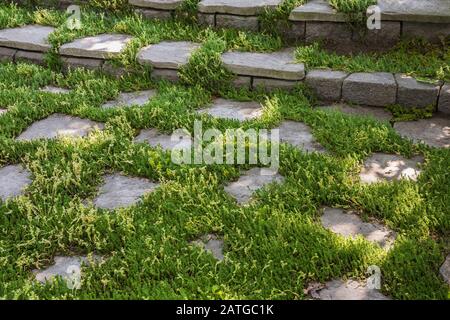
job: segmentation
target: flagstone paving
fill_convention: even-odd
[[[101,257],[94,255],[90,257],[84,256],[73,256],[69,257],[61,256],[56,256],[54,259],[54,264],[46,269],[40,270],[36,269],[32,271],[34,275],[36,280],[44,284],[47,282],[51,282],[55,280],[59,275],[62,279],[70,289],[81,289],[82,266],[89,266],[92,262],[97,263],[101,261]]]
[[[440,273],[446,283],[450,285],[450,253],[446,258],[445,262],[443,264],[440,269]]]
[[[42,88],[41,87],[40,91],[57,94],[66,94],[70,93],[71,90],[63,88],[52,86],[46,86]]]
[[[338,279],[327,282],[323,285],[315,283],[311,284],[308,292],[314,299],[327,300],[390,300],[390,298],[382,294],[379,290],[373,289],[369,289],[366,283],[361,282],[353,280],[349,280],[345,281]]]
[[[357,116],[371,117],[380,121],[385,122],[389,122],[393,117],[391,113],[383,108],[366,106],[352,106],[345,104],[334,104],[334,105],[319,107],[318,110],[331,111],[338,111],[347,114]]]
[[[102,105],[102,108],[106,109],[110,108],[119,107],[144,106],[149,100],[157,94],[157,90],[144,90],[146,91],[141,91],[125,93],[120,93],[116,100],[109,101]]]
[[[313,152],[315,151],[320,152],[324,152],[324,148],[317,142],[311,132],[311,129],[305,124],[300,122],[290,121],[283,121],[279,127],[278,127],[280,135],[280,141],[283,142],[288,143],[305,151],[309,152]]]
[[[421,156],[418,156],[408,159],[398,155],[381,153],[375,153],[366,160],[362,169],[359,175],[362,183],[369,184],[385,181],[400,180],[404,179],[416,181],[421,172],[419,165],[423,163],[425,159]]]
[[[213,103],[210,107],[198,110],[198,113],[206,113],[216,118],[233,119],[241,121],[250,120],[258,118],[263,114],[263,109],[260,103],[256,102],[243,102],[219,98],[213,101]]]
[[[134,141],[139,143],[144,142],[148,144],[153,147],[160,147],[166,151],[191,149],[192,145],[192,139],[190,135],[186,132],[182,133],[181,132],[173,135],[169,135],[162,133],[156,129],[143,129],[140,133],[135,139]]]
[[[450,116],[436,115],[429,119],[423,119],[416,121],[400,122],[394,123],[394,129],[403,137],[411,139],[417,143],[422,142],[432,147],[445,148],[450,148]]]
[[[48,42],[48,37],[55,29],[52,27],[37,25],[28,25],[22,27],[6,29],[0,30],[0,46],[10,47],[19,49],[42,52],[46,52],[51,49],[51,46]]]
[[[153,191],[160,185],[144,178],[132,177],[126,176],[119,174],[109,174],[104,176],[104,182],[99,191],[99,195],[95,198],[94,203],[95,207],[99,208],[112,210],[118,208],[122,208],[131,206],[139,202],[144,195]]]
[[[282,0],[202,0],[198,6],[199,11],[205,13],[221,13],[241,15],[247,16],[256,15],[264,11],[266,8],[273,9],[277,6],[282,3]]]
[[[34,123],[21,134],[17,138],[17,140],[28,141],[39,139],[50,139],[57,138],[61,136],[78,137],[82,137],[87,135],[92,131],[96,129],[102,130],[104,127],[103,123],[95,122],[90,120],[57,113]]]
[[[266,185],[274,182],[279,183],[283,182],[284,178],[274,170],[267,168],[253,168],[245,172],[241,176],[238,180],[229,184],[224,188],[226,192],[236,199],[239,204],[244,204],[250,201],[255,191],[262,188]]]
[[[322,225],[333,232],[342,236],[354,238],[360,235],[367,239],[369,241],[374,242],[385,248],[389,248],[395,240],[395,233],[379,223],[373,222],[363,222],[359,215],[352,212],[337,208],[330,208],[326,207],[323,211],[321,218]]]
[[[188,63],[189,59],[193,52],[201,46],[200,44],[191,42],[183,41],[173,42],[167,41],[147,46],[140,50],[137,57],[138,62],[145,65],[150,65],[155,68],[166,69],[178,69],[182,66]]]
[[[197,246],[198,246],[202,248],[213,255],[215,259],[221,261],[224,259],[223,250],[224,245],[224,241],[214,234],[207,234],[192,242],[190,243]]]
[[[8,165],[0,168],[0,200],[4,201],[21,195],[26,187],[31,184],[31,173],[20,165]]]
[[[132,37],[128,35],[118,34],[103,34],[95,36],[78,39],[70,43],[65,44],[61,46],[59,51],[61,55],[87,58],[106,59],[110,59],[119,55],[124,50],[126,46],[132,39]]]

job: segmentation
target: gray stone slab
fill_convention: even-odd
[[[34,123],[17,137],[17,140],[22,141],[29,141],[39,139],[51,139],[63,136],[76,137],[81,137],[85,136],[95,129],[103,130],[104,126],[103,124],[86,119],[70,116],[63,114],[54,114],[44,119]]]
[[[430,119],[423,119],[416,121],[400,122],[394,123],[394,129],[403,137],[411,139],[416,143],[421,142],[433,147],[444,148],[450,148],[450,118],[446,116],[443,116],[439,114]]]
[[[418,156],[408,159],[398,155],[390,154],[376,153],[369,157],[365,162],[359,175],[361,182],[367,184],[377,183],[382,181],[403,180],[403,179],[416,181],[421,172],[420,165],[423,164],[424,160],[423,156]]]
[[[202,0],[198,6],[198,10],[203,13],[220,13],[233,14],[247,16],[252,16],[257,15],[263,12],[267,9],[273,9],[282,3],[282,0]]]
[[[15,55],[15,62],[26,62],[43,66],[46,66],[45,57],[45,53],[39,52],[35,52],[18,50]]]
[[[21,195],[23,191],[27,186],[31,184],[31,173],[20,165],[8,165],[4,167],[0,167],[0,200],[4,201]]]
[[[223,261],[224,257],[223,252],[224,242],[221,238],[214,234],[207,234],[192,242],[190,243],[192,244],[200,247],[208,252],[213,255],[215,259],[219,261]]]
[[[215,18],[215,26],[221,28],[232,28],[242,30],[254,31],[254,32],[258,31],[259,27],[258,16],[240,16],[224,14],[217,14]]]
[[[252,87],[256,89],[257,88],[263,88],[268,91],[272,91],[278,89],[290,90],[294,88],[298,85],[299,81],[285,80],[274,79],[264,78],[253,78]]]
[[[338,279],[327,282],[323,285],[318,284],[309,284],[314,288],[309,289],[309,293],[313,298],[323,300],[390,300],[390,298],[382,294],[379,290],[373,289],[369,289],[366,283],[353,280],[348,280],[346,281]]]
[[[44,284],[56,280],[57,277],[61,277],[64,282],[65,282],[69,289],[80,289],[81,287],[82,267],[91,265],[91,263],[97,263],[101,261],[101,257],[94,255],[90,257],[84,256],[70,256],[72,257],[56,256],[54,259],[54,264],[51,266],[43,270],[32,270],[36,280]]]
[[[353,73],[344,80],[342,94],[345,101],[362,105],[379,106],[387,106],[396,103],[397,85],[393,75],[389,73],[376,72],[378,73]]]
[[[397,102],[399,104],[402,106],[416,108],[423,108],[431,106],[436,106],[438,97],[440,91],[441,83],[432,84],[420,82],[410,76],[402,74],[396,74],[395,77],[398,85]]]
[[[28,25],[22,27],[6,29],[0,30],[0,46],[32,51],[42,52],[46,52],[50,50],[51,46],[48,42],[48,37],[55,29],[52,27],[37,25]]]
[[[70,93],[71,90],[63,88],[52,86],[46,86],[42,88],[41,87],[40,91],[49,93],[58,94],[66,94]]]
[[[294,9],[289,16],[289,20],[294,21],[318,21],[341,22],[347,22],[345,14],[337,12],[329,3],[328,1],[322,0],[312,0]]]
[[[156,69],[156,68],[152,70],[151,74],[151,78],[154,80],[166,80],[172,82],[178,82],[180,78],[179,77],[178,71],[174,69]]]
[[[231,119],[242,121],[250,120],[258,118],[263,114],[263,109],[260,103],[256,102],[243,102],[231,100],[223,99],[220,98],[213,101],[213,103],[210,107],[203,109],[198,110],[198,113],[206,113],[216,118]]]
[[[300,122],[290,121],[283,121],[277,129],[279,129],[280,139],[281,142],[288,143],[305,151],[309,152],[313,152],[315,151],[320,152],[324,152],[324,148],[317,142],[311,132],[311,129],[305,124]]]
[[[272,183],[280,183],[284,181],[284,177],[283,177],[275,171],[268,168],[253,168],[243,173],[243,175],[236,181],[231,183],[224,188],[226,192],[236,199],[239,204],[244,204],[250,201],[255,191],[262,188],[266,185]]]
[[[166,11],[162,10],[150,9],[138,8],[140,9],[135,9],[134,12],[141,15],[145,18],[148,19],[167,20],[172,18],[172,12],[174,11]]]
[[[450,36],[450,23],[430,23],[408,22],[402,22],[402,37],[407,39],[414,38],[422,38],[430,42],[437,43],[441,44],[443,38]]]
[[[210,26],[214,27],[215,25],[215,14],[211,14],[199,13],[197,15],[198,23],[199,25],[204,26]]]
[[[14,61],[14,57],[17,51],[16,49],[7,48],[5,47],[0,47],[0,63],[6,62],[10,62]]]
[[[267,78],[287,80],[302,80],[305,76],[305,71],[304,64],[300,63],[295,63],[294,53],[293,49],[289,49],[278,52],[272,53],[233,52],[227,52],[222,55],[222,60],[225,67],[235,74]]]
[[[323,41],[327,43],[338,43],[342,42],[342,46],[348,46],[351,42],[351,40],[353,33],[351,29],[348,24],[344,23],[336,22],[325,22],[307,21],[305,27],[305,41],[309,43],[317,41]]]
[[[319,100],[328,101],[338,101],[341,99],[342,91],[342,85],[344,80],[349,74],[341,71],[323,70],[312,70],[306,74],[306,80],[305,80],[308,85],[314,92]]]
[[[393,117],[391,113],[383,108],[366,106],[350,106],[346,104],[334,104],[336,105],[325,106],[319,107],[318,110],[329,111],[338,111],[347,114],[355,116],[371,117],[380,121],[386,122],[390,122]]]
[[[370,241],[376,243],[382,247],[387,249],[390,248],[396,237],[395,233],[379,223],[373,222],[363,222],[358,215],[350,211],[346,211],[342,209],[334,208],[324,208],[321,220],[322,225],[334,233],[341,235],[347,238],[354,238],[361,236]]]
[[[83,58],[69,57],[63,57],[62,60],[63,68],[65,72],[79,68],[81,68],[89,70],[99,70],[101,69],[104,62],[102,59]]]
[[[155,68],[168,69],[173,69],[177,70],[184,65],[188,63],[190,57],[194,51],[198,49],[201,45],[196,43],[184,41],[172,42],[167,41],[145,47],[139,51],[137,58],[140,64],[149,65]]]
[[[440,268],[440,273],[444,280],[449,286],[450,284],[450,253],[446,258],[446,259]]]
[[[98,208],[112,210],[119,208],[123,208],[131,206],[139,202],[144,195],[153,191],[160,185],[144,178],[132,177],[126,176],[119,174],[110,174],[104,176],[104,184],[100,187],[98,196],[94,200],[94,206]]]
[[[438,111],[444,114],[450,115],[450,83],[447,83],[442,86],[440,93],[438,108]]]
[[[378,4],[381,10],[382,18],[384,20],[406,21],[438,23],[446,22],[450,23],[450,2],[447,0],[378,0]]]
[[[102,105],[101,107],[105,109],[120,107],[142,106],[146,104],[149,100],[157,94],[156,90],[144,90],[146,91],[141,91],[125,93],[120,93],[116,100],[109,101]]]
[[[132,36],[121,34],[100,34],[100,35],[77,39],[70,43],[65,44],[61,46],[59,51],[60,55],[86,58],[109,59],[116,57],[123,51],[128,43],[132,40]]]
[[[155,148],[159,147],[166,151],[179,150],[184,150],[191,149],[192,145],[192,138],[187,133],[183,135],[179,134],[173,136],[164,134],[160,132],[156,129],[143,129],[140,133],[135,139],[134,141],[139,143],[144,142]]]
[[[130,0],[127,2],[131,5],[140,7],[157,9],[164,10],[174,10],[183,3],[184,0]]]

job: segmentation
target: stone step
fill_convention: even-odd
[[[184,1],[185,0],[130,0],[127,2],[131,5],[139,7],[146,8],[164,10],[174,10],[181,5]]]
[[[51,27],[39,25],[27,25],[22,27],[12,28],[0,30],[0,47],[4,47],[36,52],[47,52],[52,48],[48,41],[48,37],[55,29]]]

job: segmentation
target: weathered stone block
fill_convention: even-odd
[[[253,81],[253,88],[257,88],[260,87],[270,91],[277,89],[284,89],[289,90],[294,88],[298,83],[298,81],[284,80],[275,79],[261,78],[254,78]]]
[[[7,48],[3,47],[0,47],[0,63],[3,62],[12,62],[14,61],[14,57],[17,51],[16,49]]]
[[[149,19],[167,20],[172,18],[172,11],[157,10],[147,9],[135,9],[134,11],[138,14],[142,15],[144,18]]]
[[[251,87],[251,77],[243,76],[236,76],[233,80],[233,86],[237,88],[245,88],[250,89]]]
[[[352,36],[353,40],[365,43],[372,46],[383,47],[391,47],[397,43],[400,39],[401,35],[401,22],[386,21],[382,21],[381,25],[381,29],[369,30],[365,29],[366,33],[362,32],[355,31]],[[378,49],[377,47],[373,49]]]
[[[46,65],[45,58],[45,54],[41,52],[36,52],[24,51],[18,50],[16,54],[15,55],[15,60],[16,62],[23,61],[29,62],[35,64],[44,66]]]
[[[102,67],[103,72],[110,75],[114,77],[120,77],[125,75],[129,73],[129,72],[125,67],[117,66],[112,63],[109,61],[105,61]]]
[[[258,17],[254,16],[239,16],[235,15],[217,14],[216,17],[216,27],[229,28],[233,28],[241,30],[258,31],[259,24],[258,21]]]
[[[393,75],[389,73],[356,73],[352,74],[344,80],[342,94],[344,100],[349,102],[363,105],[382,106],[386,106],[394,104],[396,101],[397,85]]]
[[[337,22],[326,22],[306,21],[305,41],[310,42],[321,40],[324,40],[328,42],[339,42],[343,41],[348,42],[352,37],[352,31],[349,26],[345,23]]]
[[[197,15],[198,23],[203,26],[208,26],[215,27],[215,14],[211,14],[199,13]]]
[[[155,68],[164,69],[178,69],[188,63],[190,57],[194,51],[200,48],[200,44],[185,41],[173,42],[166,41],[168,42],[162,42],[150,45],[140,50],[136,59],[143,65],[150,65]]]
[[[61,55],[80,57],[85,58],[108,59],[118,56],[126,46],[132,39],[131,36],[120,34],[103,34],[95,36],[78,39],[70,43],[65,44],[61,46],[59,51]]]
[[[306,76],[306,82],[309,86],[315,93],[320,100],[327,101],[338,101],[341,99],[342,91],[342,85],[344,80],[348,75],[347,73],[339,71],[323,70],[311,70]]]
[[[417,108],[423,108],[427,107],[431,105],[436,106],[441,84],[442,83],[432,84],[420,82],[413,78],[409,76],[401,74],[397,74],[395,76],[398,86],[397,103],[401,105],[406,107]]]
[[[156,9],[163,10],[174,10],[183,3],[183,0],[128,0],[129,4],[135,6],[139,7]]]
[[[317,21],[340,22],[346,22],[346,18],[345,14],[337,12],[327,1],[321,0],[312,0],[296,8],[292,11],[290,15],[289,20],[294,21]]]
[[[159,69],[155,68],[154,70],[153,68],[151,75],[152,79],[157,80],[163,80],[161,79],[167,80],[171,82],[178,82],[179,80],[179,78],[178,71],[173,69]]]
[[[64,57],[62,58],[63,68],[64,72],[66,72],[70,69],[83,68],[89,70],[99,70],[101,69],[104,62],[104,60],[98,59],[82,58],[68,57]]]
[[[442,86],[440,93],[439,101],[438,110],[439,111],[443,113],[448,114],[450,115],[450,84],[448,83],[447,83]]]
[[[28,51],[46,52],[52,47],[48,42],[48,37],[54,30],[54,28],[46,26],[36,25],[28,25],[22,27],[6,29],[0,30],[0,46],[2,46],[20,49]]]
[[[198,10],[203,13],[220,13],[242,15],[251,16],[255,16],[263,12],[267,9],[274,9],[281,4],[283,0],[202,0],[198,6]]]
[[[403,22],[402,36],[406,38],[422,38],[427,40],[431,42],[440,42],[442,38],[450,36],[450,23],[427,23],[407,22]]]

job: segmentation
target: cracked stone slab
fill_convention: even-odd
[[[174,69],[176,70],[188,63],[190,57],[194,51],[200,48],[201,44],[184,41],[178,41],[176,42],[167,41],[156,44],[153,44],[143,48],[139,52],[137,58],[138,62],[144,65],[150,65],[155,68],[166,69]]]
[[[186,132],[182,133],[180,132],[173,135],[168,135],[162,133],[156,129],[143,129],[140,133],[135,139],[134,141],[139,143],[144,142],[155,148],[160,147],[165,151],[180,150],[186,150],[191,149],[192,145],[192,139],[190,135]]]
[[[100,35],[77,39],[73,42],[62,45],[59,51],[61,55],[87,58],[106,59],[110,59],[118,56],[125,48],[128,43],[132,40],[132,36],[121,34],[102,34]]]
[[[310,285],[310,288],[306,290],[313,298],[323,300],[390,300],[390,298],[384,295],[378,290],[369,288],[366,283],[353,280],[344,281],[340,279],[336,279],[328,282],[323,285],[315,283]]]
[[[0,30],[0,46],[2,46],[31,51],[46,52],[50,50],[51,46],[48,42],[48,37],[55,29],[52,27],[37,25],[29,25],[21,27]]]
[[[72,256],[68,257],[64,256],[56,256],[54,259],[54,264],[46,269],[40,270],[36,269],[32,271],[34,275],[36,280],[44,284],[48,282],[54,281],[57,277],[61,277],[70,289],[81,289],[81,282],[82,272],[81,268],[84,266],[89,266],[93,263],[99,263],[102,259],[98,256],[94,255],[90,257],[84,256]]]
[[[450,285],[450,253],[446,258],[446,259],[440,268],[440,273],[446,283]]]
[[[0,168],[0,199],[3,201],[16,197],[22,194],[23,190],[31,184],[31,173],[20,165],[9,165]]]
[[[236,199],[239,204],[244,204],[250,201],[254,192],[262,188],[266,185],[272,183],[280,183],[284,181],[284,177],[283,177],[274,170],[267,168],[253,168],[243,173],[243,175],[236,181],[231,183],[224,188],[226,192]]]
[[[156,90],[144,90],[146,91],[141,91],[125,93],[120,93],[116,100],[109,101],[102,105],[101,107],[105,109],[117,107],[122,107],[141,106],[145,105],[148,101],[156,95]]]
[[[256,102],[243,102],[231,100],[223,99],[220,98],[213,101],[213,103],[210,107],[198,110],[198,113],[205,113],[217,118],[229,119],[233,119],[237,120],[242,121],[250,120],[258,118],[263,115],[263,109],[260,103]]]
[[[103,123],[96,122],[86,119],[70,116],[63,114],[54,114],[42,120],[35,122],[17,137],[17,140],[22,141],[29,141],[39,139],[50,139],[57,138],[61,136],[78,137],[82,137],[87,135],[92,131],[96,129],[102,130],[104,127]]]
[[[267,9],[274,9],[284,1],[280,0],[202,0],[198,6],[198,10],[203,13],[218,13],[233,14],[245,16],[252,16],[257,15],[263,12]]]
[[[131,206],[139,202],[144,195],[153,191],[160,185],[144,178],[132,177],[126,176],[119,174],[110,174],[104,176],[104,184],[100,187],[98,196],[94,199],[94,206],[98,208],[112,210],[118,208],[122,208]]]
[[[407,159],[399,155],[379,153],[375,153],[365,161],[364,165],[359,175],[362,183],[369,184],[385,181],[400,180],[404,179],[409,180],[416,181],[421,172],[420,165],[424,163],[424,158],[421,156],[416,156],[410,159]]]
[[[222,55],[222,61],[227,69],[236,74],[249,76],[287,80],[302,80],[305,76],[305,68],[303,63],[295,63],[294,52],[292,49],[287,49],[282,51],[271,53],[236,52],[227,52]]]
[[[428,119],[423,119],[416,121],[400,122],[394,123],[394,129],[403,137],[411,139],[417,143],[422,142],[432,147],[445,148],[450,148],[450,117],[440,115],[436,115],[432,118]]]
[[[438,82],[433,84],[421,82],[415,79],[410,76],[402,74],[396,74],[395,77],[398,85],[397,102],[399,104],[406,107],[417,108],[423,108],[436,105],[440,91],[440,88],[442,84]]]
[[[223,253],[224,241],[216,235],[214,234],[207,234],[194,241],[191,242],[191,244],[198,246],[213,255],[215,259],[219,261],[223,261],[224,257]]]
[[[294,9],[289,16],[289,20],[294,21],[317,21],[340,22],[347,22],[345,14],[337,12],[329,3],[328,1],[320,0],[312,0]]]
[[[40,91],[45,92],[56,94],[66,94],[70,93],[71,90],[63,88],[52,86],[46,86],[42,88],[41,87]]]
[[[288,143],[292,145],[308,152],[313,152],[315,151],[320,152],[324,152],[324,148],[317,142],[311,132],[310,127],[303,123],[294,121],[283,121],[279,127],[280,141],[283,142]]]
[[[385,122],[389,122],[393,118],[392,114],[383,108],[366,106],[352,106],[345,104],[335,104],[335,105],[319,107],[318,110],[331,111],[337,111],[354,116],[358,116],[371,117],[380,121]]]
[[[420,0],[378,0],[378,4],[381,10],[382,19],[386,20],[420,22],[441,23],[450,23],[450,2],[447,0],[426,0],[428,1]]]
[[[184,1],[185,0],[128,0],[129,4],[135,6],[146,8],[156,9],[163,10],[174,10],[181,5]]]
[[[324,227],[330,230],[334,233],[347,237],[355,238],[360,235],[369,241],[374,242],[384,248],[389,248],[395,240],[396,236],[395,233],[379,223],[373,222],[363,222],[359,215],[353,213],[342,209],[334,208],[324,208],[323,214],[321,217],[321,222]]]

